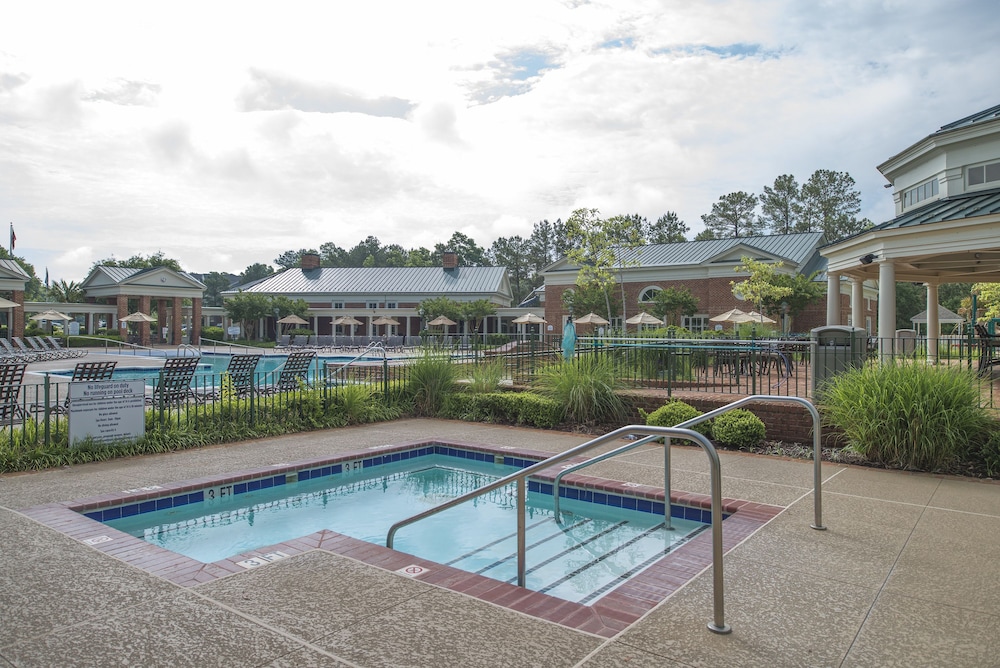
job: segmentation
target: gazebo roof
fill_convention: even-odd
[[[965,322],[965,318],[953,312],[939,304],[938,307],[938,319],[939,323],[960,323]],[[926,310],[909,319],[915,324],[920,323],[922,324],[927,322],[927,312]]]

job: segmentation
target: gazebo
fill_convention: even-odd
[[[937,321],[941,325],[953,324],[960,325],[966,321],[963,317],[951,311],[942,305],[938,305]],[[924,325],[926,330],[928,319],[928,313],[926,310],[910,318],[918,335],[920,334],[920,325]],[[930,337],[930,331],[928,328],[928,337]],[[940,331],[934,333],[940,335]]]

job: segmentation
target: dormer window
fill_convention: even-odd
[[[909,190],[905,191],[903,197],[903,207],[908,208],[922,201],[938,195],[939,191],[938,180],[935,178],[929,181]]]
[[[967,182],[968,186],[975,186],[1000,181],[1000,162],[996,162],[967,168]]]

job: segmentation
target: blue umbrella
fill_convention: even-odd
[[[562,340],[562,347],[564,358],[567,360],[572,359],[575,350],[576,336],[575,326],[571,318],[568,318],[564,329]]]

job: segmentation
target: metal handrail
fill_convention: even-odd
[[[199,337],[198,349],[207,348],[209,343],[212,344],[212,352],[215,353],[219,347],[243,349],[257,353],[266,354],[275,350],[272,348],[266,348],[258,346],[252,346],[231,342],[219,341],[212,339],[207,339]],[[285,351],[280,351],[282,355]]]
[[[805,399],[797,397],[769,395],[751,395],[676,425],[677,428],[689,428],[749,403],[760,402],[775,402],[788,401],[804,405],[813,417],[814,501],[814,523],[810,526],[818,531],[827,529],[822,523],[821,422],[818,411],[812,403]],[[559,517],[559,483],[565,475],[624,453],[653,441],[657,437],[648,437],[638,441],[630,443],[577,464],[572,465],[560,471],[555,477],[553,485],[554,511],[557,518]],[[670,439],[664,445],[665,475],[664,479],[665,519],[668,528],[670,528]]]
[[[133,351],[140,350],[144,350],[150,353],[158,351],[154,348],[117,340],[100,337],[94,337],[83,335],[74,335],[72,339],[81,339],[97,341],[103,343],[103,347],[107,352],[109,342],[117,345],[119,355],[124,347]]]
[[[376,352],[381,353],[383,362],[388,360],[387,351],[381,341],[377,341],[371,343],[362,351],[356,356],[345,363],[335,368],[332,373],[327,376],[327,382],[331,382],[335,376],[355,362],[366,356],[371,352]],[[327,367],[329,370],[329,362]]]
[[[731,632],[731,628],[724,621],[723,555],[721,495],[721,467],[719,457],[712,443],[703,435],[689,429],[640,425],[631,425],[620,428],[530,466],[427,510],[397,522],[389,528],[385,546],[392,548],[395,534],[401,528],[488,492],[505,486],[513,482],[517,482],[517,585],[525,588],[526,574],[526,503],[527,477],[603,444],[631,435],[639,435],[655,437],[677,437],[691,440],[702,447],[709,459],[711,487],[711,523],[712,527],[714,612],[713,621],[707,627],[715,633],[724,634]]]
[[[197,347],[190,344],[183,343],[179,345],[178,344],[177,353],[178,358],[182,356],[186,357],[188,351],[192,351],[198,357],[202,356],[201,350]],[[180,355],[183,350],[184,355]]]

